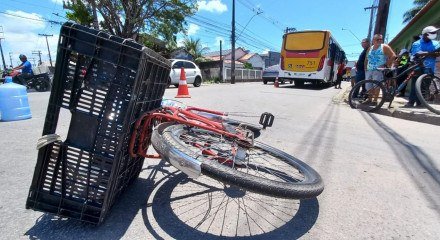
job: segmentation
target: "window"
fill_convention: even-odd
[[[172,68],[174,69],[179,68],[185,67],[184,66],[182,61],[178,61],[176,62],[175,62]]]
[[[315,50],[319,50],[323,48],[325,40],[326,32],[298,32],[294,33],[291,33],[286,36],[285,44],[284,48],[287,50],[299,51],[303,50],[306,51]]]
[[[195,69],[196,68],[193,63],[189,62],[183,62],[183,67],[186,69]]]

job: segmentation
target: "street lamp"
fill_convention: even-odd
[[[346,30],[350,32],[360,43],[362,41],[349,29],[342,28],[343,31]]]

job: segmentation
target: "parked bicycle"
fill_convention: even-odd
[[[266,195],[278,197],[299,199],[315,197],[321,193],[324,187],[320,175],[307,164],[280,150],[256,141],[254,135],[262,129],[253,124],[225,118],[226,113],[193,107],[182,108],[170,106],[164,106],[159,110],[145,114],[136,122],[134,132],[131,138],[129,150],[132,157],[140,156],[153,157],[146,153],[150,143],[161,157],[192,178],[196,178],[202,174],[206,175],[226,184],[235,185],[244,189]],[[272,125],[274,118],[272,114],[263,113],[260,118],[260,124],[265,128]]]
[[[354,85],[349,94],[349,105],[353,108],[360,109],[369,112],[375,111],[381,108],[385,102],[389,102],[388,108],[390,108],[395,97],[407,84],[415,75],[423,71],[424,65],[423,63],[424,57],[420,57],[413,60],[408,68],[399,74],[395,74],[396,69],[383,68],[379,69],[384,75],[384,79],[380,81],[374,80],[363,80]],[[440,83],[439,78],[432,74],[423,74],[416,80],[416,92],[421,102],[430,110],[440,115],[440,99],[439,95]],[[396,79],[403,76],[408,73],[409,73],[406,79],[398,86],[396,84]],[[364,89],[368,86],[368,90]]]
[[[438,77],[433,74],[422,74],[417,80],[415,85],[418,98],[423,105],[433,113],[440,114],[440,81],[439,77]]]

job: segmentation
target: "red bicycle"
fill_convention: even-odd
[[[316,197],[323,191],[324,186],[319,174],[305,163],[282,151],[255,140],[255,136],[262,128],[256,125],[229,119],[226,113],[205,109],[193,107],[186,108],[170,106],[164,106],[156,111],[147,113],[137,120],[134,131],[131,137],[129,149],[131,156],[155,157],[147,153],[148,148],[151,144],[161,157],[193,179],[203,174],[226,184],[235,185],[244,189],[266,195],[285,198],[299,199]],[[272,114],[263,113],[260,118],[260,124],[265,128],[272,125],[274,118]]]

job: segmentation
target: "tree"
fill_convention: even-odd
[[[66,13],[66,18],[73,21],[85,26],[89,26],[93,23],[93,19],[92,10],[89,6],[86,6],[83,2],[79,1],[78,2],[74,4],[70,3],[66,3],[64,7],[70,10],[71,11]]]
[[[403,16],[403,23],[407,23],[412,20],[415,16],[430,0],[413,0],[413,3],[414,7],[405,12]]]
[[[200,63],[200,62],[204,61],[203,53],[210,49],[206,47],[203,47],[200,39],[186,38],[183,41],[183,46],[186,51],[191,55],[196,63]]]
[[[67,0],[70,5],[74,6],[78,4],[83,3],[86,7],[95,2],[98,13],[104,18],[100,23],[101,27],[110,33],[125,38],[131,38],[138,40],[140,31],[147,32],[152,35],[157,35],[167,40],[172,39],[175,34],[179,32],[184,31],[185,17],[194,15],[197,9],[196,4],[197,0],[109,0]],[[70,10],[75,13],[78,10]],[[88,14],[92,15],[89,9]]]
[[[245,69],[253,69],[253,65],[251,63],[247,62],[243,63],[244,70]]]

